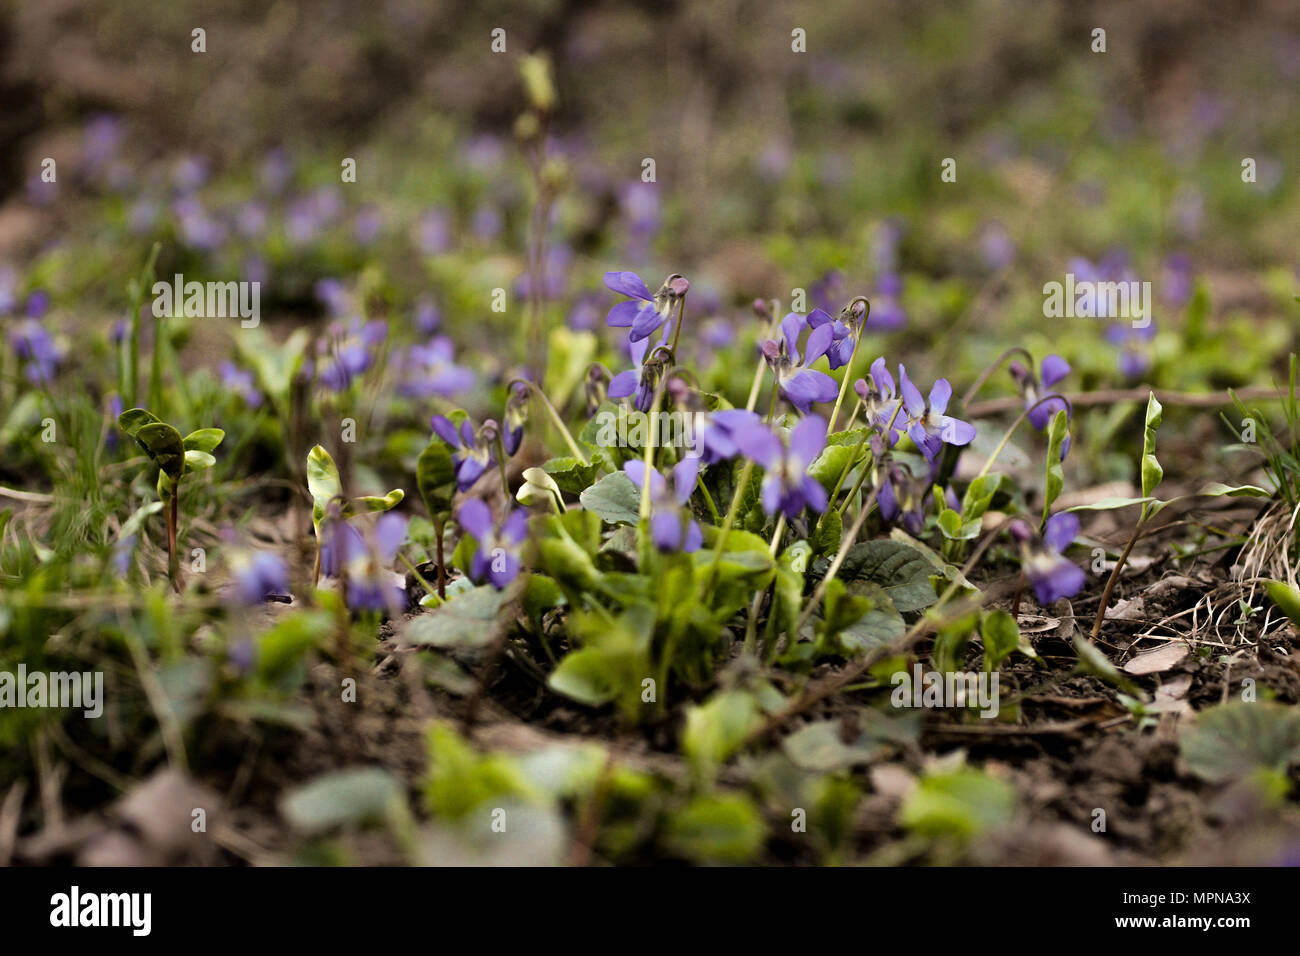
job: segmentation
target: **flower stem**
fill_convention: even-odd
[[[828,433],[834,432],[838,414],[851,379],[854,361],[865,325],[865,319],[858,327],[855,334],[854,345],[848,361],[844,367],[844,373],[839,392],[828,423]]]
[[[684,319],[684,315],[685,295],[682,295],[678,301],[677,321],[674,323],[672,338],[669,348],[673,355],[676,356],[679,336]]]
[[[1032,404],[1019,415],[1004,435],[979,473],[976,478],[981,478],[985,476],[1010,439],[1021,423],[1027,419],[1029,415],[1034,409],[1047,402],[1057,400],[1062,401],[1069,405],[1069,400],[1059,395],[1054,394],[1045,397]]]
[[[963,410],[997,369],[1011,356],[1018,353],[1024,356],[1032,370],[1034,363],[1032,354],[1022,347],[1012,347],[1003,353],[981,372],[964,395],[961,401]]]
[[[542,402],[552,421],[561,433],[572,454],[586,465],[589,461],[575,441],[556,410],[543,391],[532,381],[525,379],[516,379],[508,384],[507,391],[517,383],[523,383]]]
[[[1090,634],[1090,639],[1094,642],[1098,639],[1113,590],[1132,550],[1136,542],[1140,538],[1148,517],[1144,512],[1134,530],[1109,577],[1104,588],[1096,616]],[[1143,508],[1145,513],[1146,504],[1144,503]]]
[[[850,529],[842,537],[840,546],[825,575],[819,583],[796,623],[793,631],[789,636],[790,643],[797,641],[800,633],[821,603],[830,580],[835,577],[857,535],[864,524],[867,516],[875,502],[878,489],[873,488]]]
[[[760,352],[758,363],[745,408],[752,412],[756,404],[759,393],[766,364],[766,360]],[[776,316],[780,313],[779,304],[774,301],[772,310],[773,318],[769,326],[768,333],[769,337],[775,334],[779,324]]]

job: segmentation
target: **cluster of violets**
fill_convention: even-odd
[[[828,444],[828,421],[813,411],[815,405],[836,401],[840,386],[827,372],[814,367],[824,358],[829,371],[849,367],[869,316],[874,325],[876,314],[860,296],[834,316],[820,305],[806,316],[791,312],[778,323],[779,337],[759,341],[759,352],[771,372],[778,394],[800,413],[800,419],[786,434],[750,410],[734,409],[697,413],[695,444],[667,478],[635,459],[623,467],[638,490],[650,483],[652,539],[660,550],[689,552],[699,548],[703,537],[686,507],[701,469],[738,456],[762,468],[761,504],[766,513],[797,521],[807,509],[821,514],[828,505],[827,491],[807,471]],[[974,424],[947,414],[952,397],[951,383],[940,377],[924,395],[900,363],[896,380],[881,356],[853,386],[869,432],[877,503],[881,518],[917,534],[923,530],[926,503],[939,476],[945,447],[966,447],[977,437]],[[690,393],[676,380],[659,390],[670,356],[660,361],[657,352],[674,340],[673,322],[679,322],[689,282],[675,274],[655,293],[633,272],[610,272],[604,277],[607,288],[626,297],[608,311],[607,326],[628,330],[627,347],[635,366],[610,379],[608,397],[629,399],[640,412],[650,411],[660,394],[668,394],[686,407]],[[1043,604],[1075,594],[1083,587],[1083,572],[1062,555],[1079,531],[1076,517],[1061,513],[1049,519],[1040,537],[1021,520],[1011,526],[1011,533],[1021,545],[1025,573]],[[1022,395],[1029,422],[1041,432],[1067,403],[1050,390],[1071,371],[1064,359],[1051,354],[1037,372],[1013,362],[1010,372]],[[927,466],[919,476],[891,454],[903,435],[907,436]],[[941,489],[946,505],[959,511],[961,507],[951,486]],[[755,305],[759,317],[768,317],[762,302]],[[662,330],[654,351],[647,343]],[[1069,451],[1068,437],[1061,450],[1062,459]]]
[[[34,385],[47,387],[67,356],[67,345],[50,333],[42,322],[49,309],[49,295],[42,290],[35,290],[26,298],[21,317],[8,326],[7,337],[10,347],[20,362],[25,378]],[[16,311],[18,304],[18,297],[15,291],[15,275],[10,271],[0,272],[0,316]]]

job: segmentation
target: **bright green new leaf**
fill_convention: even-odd
[[[455,473],[451,450],[439,437],[430,442],[419,456],[416,469],[417,488],[431,517],[435,518],[450,511],[452,499],[455,493]]]
[[[1155,456],[1155,442],[1156,434],[1162,420],[1162,405],[1151,391],[1146,412],[1141,476],[1142,492],[1143,496],[1150,496],[1163,479],[1163,469]],[[1144,514],[1147,509],[1144,504]]]
[[[210,453],[221,444],[225,436],[224,430],[214,427],[198,429],[183,438],[184,448],[188,451],[196,451]]]

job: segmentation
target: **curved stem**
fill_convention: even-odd
[[[1004,352],[988,366],[981,373],[963,396],[961,401],[963,410],[974,397],[991,376],[1008,358],[1017,353],[1022,354],[1032,370],[1034,363],[1032,355],[1028,350],[1022,347],[1011,347]]]
[[[1054,394],[1040,399],[1022,411],[1004,435],[996,448],[979,473],[976,478],[984,477],[1021,423],[1026,420],[1031,411],[1048,402],[1059,400],[1065,402],[1069,409],[1070,416],[1072,417],[1073,407],[1069,400],[1060,395]]]
[[[754,466],[752,460],[746,459],[741,471],[732,499],[714,547],[714,553],[711,561],[707,580],[714,578],[719,565],[726,541],[735,520],[735,513],[749,481]]]
[[[860,531],[876,499],[878,489],[873,489],[850,529],[843,534],[840,546],[825,575],[820,582],[799,617],[789,638],[791,643],[797,641],[800,633],[820,604],[831,579],[835,577],[857,535]]]
[[[590,463],[575,441],[556,410],[543,391],[532,381],[525,379],[516,379],[507,384],[507,391],[513,388],[515,384],[522,383],[542,402],[553,422],[561,433],[574,457],[578,458],[585,465]]]
[[[766,362],[760,350],[758,363],[745,408],[752,412],[757,402]],[[773,318],[769,324],[768,337],[772,337],[780,326],[776,317],[780,311],[778,303],[774,300],[772,312]]]
[[[763,599],[767,593],[768,588],[756,591],[749,610],[743,647],[743,651],[747,656],[753,654],[756,648],[757,638],[757,618]],[[779,517],[769,547],[769,554],[775,559],[781,537],[785,530],[786,522],[786,516],[783,511]]]
[[[852,376],[854,362],[865,325],[865,319],[859,324],[855,335],[854,346],[848,361],[844,368],[844,373],[840,388],[828,425],[828,433],[834,432],[838,414]]]
[[[675,357],[680,332],[684,319],[685,294],[679,300],[678,307],[677,320],[674,325],[672,339],[670,344],[670,348]]]
[[[1141,536],[1144,527],[1147,522],[1147,517],[1145,513],[1139,521],[1106,582],[1090,635],[1090,639],[1095,642],[1099,636],[1111,595],[1120,575],[1135,544]]]

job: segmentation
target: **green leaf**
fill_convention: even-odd
[[[856,446],[834,445],[827,445],[818,457],[808,466],[808,474],[823,485],[828,492],[834,489],[841,473],[859,450]]]
[[[761,714],[753,695],[740,689],[718,692],[704,705],[687,708],[683,747],[685,754],[699,772],[707,779],[712,779],[717,769],[735,753],[761,721]]]
[[[1126,497],[1107,497],[1088,504],[1074,506],[1063,510],[1068,511],[1098,511],[1115,510],[1136,505],[1145,505],[1158,500],[1153,497],[1130,498]]]
[[[931,564],[921,553],[912,547],[889,540],[877,540],[854,544],[847,553],[838,575],[848,586],[850,591],[861,590],[864,584],[877,584],[883,588],[899,612],[907,613],[923,609],[934,603],[937,598],[930,580]],[[830,563],[820,559],[815,567],[822,574]]]
[[[309,490],[316,505],[322,512],[325,506],[333,499],[342,495],[341,481],[336,464],[326,449],[318,444],[311,449],[307,459],[307,475]]]
[[[204,428],[193,431],[183,439],[184,448],[188,451],[192,450],[210,453],[222,443],[226,433],[220,428]]]
[[[1062,409],[1055,414],[1049,427],[1049,446],[1047,456],[1043,518],[1045,522],[1050,513],[1052,505],[1062,491],[1064,484],[1064,475],[1061,451],[1065,440],[1068,435],[1068,416],[1066,410]]]
[[[405,790],[401,783],[387,771],[378,767],[357,767],[327,773],[288,793],[280,803],[281,812],[293,827],[306,833],[320,833],[343,826],[382,822],[405,812]]]
[[[410,619],[401,630],[404,641],[414,645],[444,648],[469,648],[485,646],[492,638],[494,631],[493,624],[501,608],[503,592],[488,584],[471,589],[447,601],[433,610]]]
[[[209,453],[204,451],[190,449],[185,451],[184,456],[185,467],[187,471],[198,471],[213,467],[216,463],[215,457]]]
[[[747,797],[738,794],[696,796],[685,808],[670,816],[666,840],[667,848],[672,852],[698,863],[740,864],[752,859],[762,848],[765,837],[764,823],[760,814]]]
[[[1272,493],[1262,488],[1253,485],[1231,486],[1218,482],[1211,482],[1201,489],[1197,494],[1207,496],[1251,497],[1258,498],[1272,498]]]
[[[526,800],[536,800],[540,795],[528,782],[515,762],[502,754],[480,754],[447,723],[437,722],[430,727],[428,740],[429,768],[424,783],[424,796],[429,809],[437,816],[459,820],[489,800],[500,800],[504,797],[520,797]]]
[[[261,389],[283,414],[287,415],[290,385],[301,368],[311,333],[305,328],[296,329],[282,344],[274,342],[261,328],[244,329],[233,338],[242,363],[253,371]]]
[[[649,702],[643,699],[644,681],[653,673],[649,652],[654,629],[656,609],[651,603],[639,600],[614,620],[604,613],[579,613],[572,617],[570,631],[583,646],[565,656],[548,680],[548,685],[556,692],[593,707],[617,699],[625,722],[633,723]],[[656,694],[665,693],[661,687]]]
[[[1144,442],[1141,472],[1142,495],[1148,497],[1163,479],[1163,470],[1155,455],[1155,437],[1162,420],[1162,407],[1152,391],[1149,396],[1145,420]]]
[[[856,599],[868,602],[870,606],[853,622],[844,626],[839,632],[837,638],[839,645],[848,653],[859,653],[890,645],[902,638],[906,631],[906,624],[887,593],[879,585],[870,585],[860,589],[861,595]]]
[[[843,522],[842,515],[836,507],[828,507],[818,520],[817,524],[810,543],[817,554],[831,555],[838,551],[841,543],[843,531]]]
[[[589,706],[600,706],[613,700],[618,693],[618,689],[605,670],[606,652],[599,648],[584,648],[567,654],[548,678],[547,685],[555,692]]]
[[[134,439],[140,428],[148,424],[161,423],[159,419],[150,412],[142,408],[132,408],[121,413],[118,417],[119,425],[126,434]]]
[[[1004,610],[998,609],[984,614],[980,629],[984,650],[984,670],[990,672],[996,670],[1001,662],[1013,652],[1021,648],[1021,637],[1017,621],[1011,614]]]
[[[800,539],[788,546],[781,555],[777,563],[774,581],[772,614],[776,617],[776,628],[794,637],[793,630],[802,608],[804,585],[804,574],[802,569],[806,568],[810,551],[808,543]]]
[[[1015,814],[1016,794],[1011,784],[973,768],[963,767],[955,770],[926,776],[905,800],[900,810],[900,821],[909,829],[926,836],[947,836],[965,840],[974,837],[991,828],[1012,823]]]
[[[608,524],[637,524],[639,520],[640,492],[624,472],[614,472],[603,477],[593,485],[582,492],[579,497],[584,508],[598,515]]]
[[[257,669],[260,678],[267,683],[278,683],[304,655],[332,632],[335,622],[333,615],[323,609],[296,613],[281,620],[261,637],[258,643]]]
[[[1270,580],[1265,582],[1265,588],[1269,597],[1288,618],[1296,628],[1300,630],[1300,593],[1284,582]]]
[[[978,537],[982,523],[982,515],[974,520],[970,521],[963,521],[961,515],[949,508],[945,508],[937,517],[936,523],[944,537],[951,540],[969,540]]]
[[[185,451],[180,433],[173,426],[160,422],[152,422],[140,426],[136,431],[134,437],[137,443],[173,483],[179,480],[183,474],[185,462]]]
[[[1105,654],[1080,633],[1075,633],[1073,644],[1079,657],[1078,672],[1090,674],[1112,685],[1137,698],[1144,698],[1142,691],[1118,670]]]
[[[383,497],[371,496],[362,496],[347,500],[342,510],[343,518],[350,518],[360,514],[388,511],[404,500],[404,491],[400,489],[393,489]]]
[[[922,722],[920,713],[910,713],[895,717],[887,717],[877,711],[868,708],[857,713],[866,726],[849,741],[844,740],[844,724],[839,720],[826,720],[810,723],[783,739],[781,748],[795,765],[805,770],[822,773],[844,770],[878,760],[895,747],[916,740],[919,736]]]
[[[579,494],[594,482],[599,466],[594,463],[585,463],[579,458],[569,456],[550,459],[541,466],[561,491],[571,494]]]
[[[455,472],[451,449],[439,438],[434,438],[421,453],[418,459],[416,470],[417,487],[431,517],[435,518],[450,511],[455,489]]]
[[[542,618],[546,613],[567,603],[562,591],[555,580],[543,574],[529,574],[521,604],[525,613],[535,630],[540,633],[542,629]]]
[[[1200,713],[1194,726],[1183,733],[1180,752],[1191,770],[1207,781],[1221,783],[1249,776],[1259,771],[1284,774],[1289,766],[1300,761],[1300,713],[1295,708],[1270,702],[1234,702],[1210,708]]]

